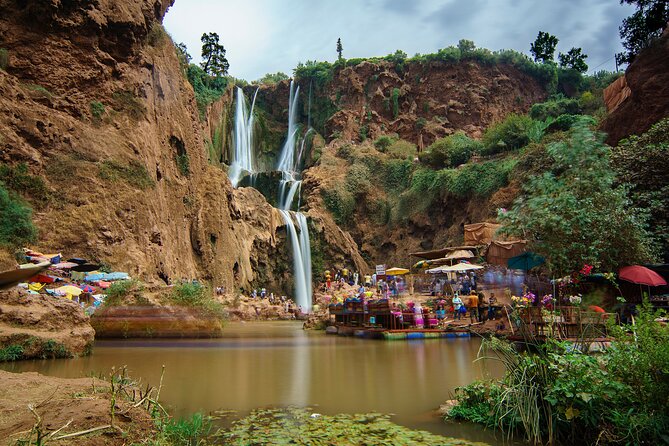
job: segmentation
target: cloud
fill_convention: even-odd
[[[631,14],[634,8],[609,0],[564,0],[557,2],[538,2],[534,0],[355,0],[326,1],[297,0],[178,0],[166,15],[165,26],[176,42],[185,42],[195,60],[199,62],[200,35],[205,32],[218,32],[226,49],[232,75],[252,81],[269,72],[282,71],[290,75],[298,62],[309,60],[336,60],[336,40],[341,37],[346,58],[387,55],[400,48],[409,54],[433,52],[448,45],[454,45],[462,38],[473,40],[478,46],[493,49],[510,48],[526,52],[540,29],[560,37],[558,50],[564,52],[573,46],[580,47],[589,55],[588,62],[592,68],[605,61],[621,48],[617,28],[623,18]],[[614,63],[610,60],[599,68],[613,69]]]

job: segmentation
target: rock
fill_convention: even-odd
[[[23,352],[20,359],[47,357],[69,357],[86,355],[90,353],[95,333],[90,323],[89,317],[85,315],[83,309],[76,303],[66,299],[26,293],[14,287],[12,290],[0,292],[0,348],[5,348],[13,345],[20,346]]]

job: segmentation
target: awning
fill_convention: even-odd
[[[430,269],[425,272],[435,274],[439,273],[458,272],[464,272],[474,270],[479,270],[484,268],[483,266],[466,263],[460,263],[450,266],[442,266]]]

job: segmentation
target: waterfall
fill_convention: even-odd
[[[278,162],[277,169],[282,175],[279,187],[278,207],[286,225],[291,244],[293,259],[293,273],[295,284],[295,300],[304,312],[310,312],[312,305],[312,279],[310,242],[306,216],[299,211],[301,188],[302,182],[299,178],[299,166],[303,154],[305,135],[298,152],[298,143],[297,136],[299,129],[297,122],[297,110],[299,90],[291,79],[290,86],[288,116],[288,127],[287,136]],[[296,196],[298,197],[297,211],[294,212],[297,223],[297,229],[293,220],[291,208]]]
[[[234,147],[233,158],[229,172],[229,177],[234,188],[237,187],[244,173],[254,174],[255,170],[253,151],[253,134],[254,116],[253,111],[257,95],[259,88],[255,91],[252,102],[251,107],[249,112],[247,101],[241,88],[237,86],[236,93],[235,124],[233,137]]]

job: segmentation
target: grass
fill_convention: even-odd
[[[15,166],[0,164],[0,183],[4,183],[7,188],[26,197],[33,199],[38,206],[43,206],[47,204],[51,198],[51,193],[48,187],[42,177],[29,174],[27,163],[20,163]]]
[[[115,111],[125,113],[133,120],[138,121],[144,118],[146,114],[146,108],[142,101],[131,91],[123,90],[118,90],[113,93],[112,96],[113,105],[112,106]]]
[[[149,175],[146,167],[135,160],[130,161],[129,165],[124,165],[114,160],[106,160],[98,165],[99,169],[99,177],[112,182],[123,181],[136,188],[143,190],[155,187],[155,182]]]
[[[90,110],[95,122],[99,122],[104,114],[105,112],[105,107],[103,103],[98,101],[94,101],[90,102]]]
[[[142,302],[146,300],[142,294],[144,290],[144,284],[137,279],[132,279],[128,280],[114,281],[106,291],[107,297],[104,304],[107,306],[115,306],[125,304],[131,297],[136,301],[138,300]]]
[[[199,308],[210,314],[221,317],[225,314],[225,309],[221,303],[214,299],[211,287],[197,283],[185,282],[174,286],[168,297],[171,302],[181,305],[190,307]]]

